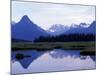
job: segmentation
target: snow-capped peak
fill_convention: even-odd
[[[49,29],[50,32],[55,32],[64,31],[68,29],[68,26],[67,26],[60,24],[56,24],[52,25]]]

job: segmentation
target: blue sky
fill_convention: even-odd
[[[58,4],[42,3],[28,2],[12,1],[12,21],[18,22],[23,16],[24,15],[28,15],[28,16],[30,19],[31,20],[36,24],[37,24],[41,27],[46,30],[54,24],[62,24],[70,26],[71,24],[76,23],[74,24],[79,24],[81,22],[91,23],[94,19],[95,21],[95,6],[88,6],[72,5]]]

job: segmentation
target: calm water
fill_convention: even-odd
[[[81,56],[79,51],[67,51],[59,49],[55,49],[51,51],[41,52],[39,52],[34,50],[24,51],[20,51],[12,52],[12,74],[21,73],[27,73],[42,72],[58,71],[72,70],[87,69],[95,69],[95,64],[96,64],[95,60],[95,56]],[[20,59],[21,60],[17,59],[16,58],[16,54],[19,54],[17,53],[25,55],[24,56],[24,58]]]

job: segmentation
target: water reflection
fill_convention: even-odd
[[[67,50],[55,49],[52,51],[48,53],[54,58],[62,58],[70,56],[72,58],[81,58],[79,59],[84,60],[88,57],[86,56],[82,56],[80,55],[80,51],[74,50],[73,51],[69,50],[65,51]],[[96,60],[95,56],[90,56],[93,61],[97,61]]]
[[[49,53],[53,58],[63,58],[68,56],[73,57],[75,58],[80,56],[80,52],[75,50],[74,51],[66,50],[68,51],[59,49],[55,49]]]
[[[28,67],[33,61],[34,63],[34,59],[35,60],[43,54],[45,52],[38,52],[34,50],[33,51],[31,50],[27,51],[17,51],[12,53],[12,60],[17,61],[21,62],[20,63],[23,67],[24,68],[28,68]],[[22,59],[18,59],[19,57],[15,55],[20,55],[20,58]],[[16,57],[17,57],[17,58],[16,59]]]
[[[79,51],[69,51],[71,50],[67,51],[58,49],[53,49],[55,50],[43,52],[33,51],[35,50],[31,51],[32,50],[25,52],[20,51],[16,52],[13,52],[12,55],[12,60],[14,60],[16,61],[12,63],[12,72],[13,74],[20,73],[24,73],[37,72],[41,72],[56,71],[70,70],[85,69],[94,69],[95,67],[95,56],[81,56]],[[21,60],[16,60],[15,55],[17,54],[20,53],[24,54],[24,56],[31,56],[29,57],[24,58]]]

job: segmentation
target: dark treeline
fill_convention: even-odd
[[[11,38],[11,41],[14,42],[33,42],[31,41],[21,39]]]
[[[56,36],[51,36],[45,37],[41,36],[37,39],[34,40],[34,42],[64,42],[77,41],[95,41],[95,35],[93,34],[70,34],[66,35],[62,35]]]

